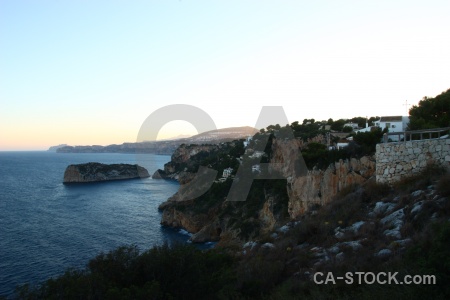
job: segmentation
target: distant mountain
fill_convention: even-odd
[[[133,143],[124,143],[120,145],[114,144],[106,146],[95,145],[85,146],[65,146],[56,149],[56,152],[61,153],[146,153],[170,155],[182,144],[215,144],[234,140],[247,138],[249,136],[253,136],[258,130],[252,127],[245,126],[243,127],[234,127],[215,130],[198,134],[188,138],[184,138],[155,141],[149,141]]]
[[[57,151],[57,149],[68,146],[67,144],[59,144],[61,145],[54,146],[48,147],[50,148],[46,151]]]
[[[180,139],[189,138],[192,136],[190,135],[185,135],[182,134],[178,135],[174,137],[164,139],[158,140],[161,141],[177,140]]]
[[[233,127],[220,129],[206,132],[198,134],[187,139],[191,141],[191,143],[195,143],[208,141],[208,142],[227,139],[238,139],[245,138],[249,136],[252,136],[259,131],[255,128],[247,126],[242,127]]]

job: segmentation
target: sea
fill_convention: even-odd
[[[170,160],[170,156],[147,154],[77,153],[60,153],[41,151],[39,152],[0,152],[0,296],[11,297],[16,286],[26,284],[36,285],[50,278],[63,274],[66,269],[71,268],[79,269],[85,267],[90,259],[103,252],[107,252],[123,245],[137,245],[142,252],[153,246],[176,242],[187,243],[189,236],[185,231],[160,226],[161,214],[156,208],[178,190],[179,183],[149,178],[95,183],[65,185],[62,178],[67,165],[91,162],[140,164],[151,174]]]

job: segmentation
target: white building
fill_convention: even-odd
[[[407,116],[388,116],[384,117],[381,117],[379,121],[375,121],[375,125],[381,128],[381,129],[388,128],[389,132],[404,132],[406,129],[409,122],[409,117]]]
[[[372,127],[377,127],[382,129],[388,128],[388,131],[392,133],[393,132],[404,132],[407,128],[409,121],[409,117],[407,116],[384,116],[374,122],[374,126],[369,127],[367,126],[363,129],[357,130],[357,132],[366,132],[371,131]],[[398,140],[398,136],[391,136],[389,137],[393,140]]]
[[[233,170],[230,166],[229,168],[227,168],[223,170],[223,174],[222,177],[225,178],[229,178],[227,177],[231,176]]]

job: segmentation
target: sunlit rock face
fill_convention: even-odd
[[[360,159],[341,160],[329,166],[325,171],[321,170],[311,170],[307,172],[305,176],[296,177],[288,184],[289,206],[289,214],[292,219],[306,212],[308,208],[315,204],[323,205],[330,202],[335,195],[344,188],[351,185],[362,183],[375,174],[375,161],[368,157],[363,157]]]

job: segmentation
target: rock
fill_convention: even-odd
[[[335,237],[339,239],[341,239],[345,237],[345,233],[342,231],[338,231],[340,232],[335,233]]]
[[[417,190],[417,191],[411,193],[411,196],[414,197],[418,197],[425,193],[425,192],[421,190]]]
[[[254,249],[253,248],[258,245],[258,243],[257,242],[249,241],[250,242],[246,242],[243,246],[244,250],[246,248]]]
[[[341,239],[344,237],[346,232],[351,232],[355,234],[357,234],[360,229],[365,223],[364,221],[359,221],[346,228],[342,228],[338,227],[334,229],[335,235],[336,238]]]
[[[341,262],[345,259],[345,254],[343,252],[339,252],[335,257],[336,261]]]
[[[287,225],[285,225],[277,229],[277,232],[283,233],[287,233],[289,231],[290,227]]]
[[[208,217],[203,214],[198,214],[192,215],[192,213],[187,212],[178,210],[174,207],[166,207],[162,214],[161,225],[177,228],[183,228],[189,232],[194,233],[198,232],[208,224]]]
[[[303,243],[294,247],[294,250],[301,250],[305,249],[310,246],[310,244],[306,242]]]
[[[359,221],[353,224],[349,227],[348,228],[349,231],[351,231],[356,234],[365,223],[364,221]]]
[[[274,228],[276,223],[276,219],[273,213],[273,205],[274,201],[273,197],[268,197],[259,213],[259,218],[261,226],[261,232],[266,233],[271,232]]]
[[[322,249],[324,248],[320,247],[317,246],[312,248],[309,250],[315,253],[321,252],[324,250]]]
[[[213,241],[218,241],[220,238],[220,234],[222,231],[220,227],[220,225],[212,223],[206,226],[205,226],[199,231],[191,236],[190,240],[195,243],[201,243]]]
[[[381,222],[384,226],[388,226],[391,227],[391,228],[384,231],[383,234],[389,237],[392,237],[397,239],[401,239],[401,235],[400,230],[403,225],[404,221],[403,220],[405,216],[404,213],[404,209],[400,209],[385,217],[381,220]]]
[[[396,205],[393,203],[386,202],[388,203],[381,202],[378,202],[375,204],[374,213],[376,214],[385,215],[383,214],[388,213],[392,211]]]
[[[318,260],[314,265],[315,266],[319,266],[326,262],[330,260],[330,257],[327,255],[325,255],[320,258]]]
[[[411,210],[411,214],[415,214],[420,212],[422,209],[423,203],[425,202],[421,201],[418,201],[420,202],[415,203],[412,209]]]
[[[146,178],[150,176],[147,170],[139,165],[123,164],[104,164],[93,162],[90,163],[71,165],[67,167],[64,174],[63,183],[82,183],[95,182],[119,180],[142,178]]]
[[[388,226],[391,225],[396,227],[398,226],[402,226],[403,224],[403,220],[405,216],[404,213],[404,209],[402,208],[381,219],[381,223]]]
[[[342,242],[338,244],[339,247],[344,246],[346,246],[352,248],[353,251],[356,251],[362,248],[362,246],[359,241],[350,241],[346,242]]]
[[[395,238],[397,239],[401,239],[401,235],[400,230],[399,228],[395,228],[393,229],[386,230],[382,233],[385,235],[389,237]]]
[[[265,249],[274,249],[275,247],[275,245],[271,243],[266,243],[261,246],[261,247]]]
[[[153,179],[166,179],[167,177],[167,175],[164,170],[158,169],[157,172],[156,170],[152,176]]]
[[[345,235],[345,233],[341,231],[339,231],[335,233],[335,237],[338,239],[342,239]]]
[[[340,249],[339,249],[338,245],[335,245],[327,249],[328,252],[335,254],[339,253]]]
[[[393,252],[389,249],[383,249],[381,250],[375,254],[375,256],[382,257],[386,257],[391,255],[392,253]]]

